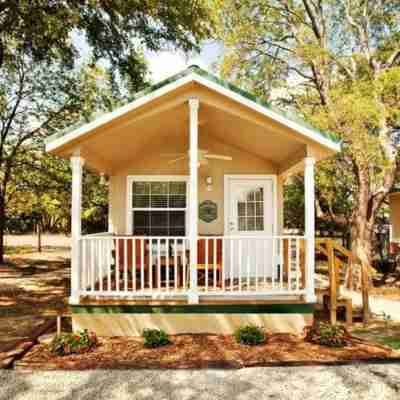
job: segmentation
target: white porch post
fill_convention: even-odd
[[[81,260],[80,255],[81,251],[80,247],[81,227],[81,210],[82,188],[82,169],[84,162],[84,161],[79,154],[74,154],[70,159],[72,172],[72,193],[71,216],[71,235],[72,239],[71,260],[71,295],[69,300],[70,304],[79,304],[79,293]]]
[[[197,278],[197,251],[198,229],[198,116],[199,100],[194,98],[189,100],[190,118],[190,147],[189,151],[190,155],[190,183],[189,208],[190,212],[189,227],[190,255],[190,290],[188,298],[190,304],[198,303]]]
[[[314,280],[315,268],[315,203],[314,180],[314,169],[315,159],[311,157],[306,157],[304,160],[305,168],[304,166],[305,206],[305,227],[306,249],[305,253],[306,257],[306,300],[311,303],[316,301]]]

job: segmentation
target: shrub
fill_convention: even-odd
[[[155,348],[167,345],[171,343],[169,338],[166,332],[162,330],[154,329],[144,329],[142,335],[144,339],[144,346],[148,348]]]
[[[266,338],[265,333],[263,328],[250,324],[245,326],[241,327],[236,330],[234,335],[238,343],[246,345],[256,345],[260,344],[264,342]]]
[[[305,340],[309,342],[315,343],[330,347],[345,347],[348,343],[348,333],[344,327],[340,325],[332,325],[326,322],[318,322],[313,326],[309,328],[306,334]]]
[[[92,332],[88,332],[87,329],[77,333],[67,333],[57,336],[56,335],[50,345],[50,351],[54,354],[58,356],[62,356],[72,354],[80,354],[85,353],[97,346],[98,340],[96,334]]]

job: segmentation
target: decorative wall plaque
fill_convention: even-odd
[[[217,205],[214,201],[206,200],[199,204],[199,219],[207,223],[209,223],[217,219],[218,214],[217,209]]]

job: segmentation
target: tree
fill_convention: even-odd
[[[319,189],[319,215],[342,225],[350,222],[352,249],[366,265],[372,260],[371,248],[375,221],[383,202],[392,186],[398,170],[397,146],[396,133],[400,126],[400,33],[398,29],[400,2],[391,0],[286,0],[280,1],[270,0],[261,2],[250,0],[240,1],[230,0],[225,2],[221,10],[220,35],[228,51],[222,66],[223,75],[241,83],[267,98],[276,93],[276,87],[285,88],[285,94],[275,100],[280,104],[297,111],[308,120],[323,129],[333,131],[343,140],[343,151],[334,161],[333,167],[330,160],[322,166],[325,182]],[[335,187],[340,187],[341,194],[346,194],[352,209],[349,217],[332,202]],[[324,190],[329,186],[331,191]]]
[[[41,233],[46,231],[66,233],[70,231],[71,183],[71,172],[69,162],[42,152],[34,152],[29,149],[25,152],[21,152],[15,165],[8,187],[8,199],[7,206],[8,214],[13,216],[15,220],[21,221],[15,228],[23,229],[24,225],[30,227],[34,226],[38,235],[38,251],[41,251]],[[106,179],[85,169],[83,176],[82,220],[84,231],[90,233],[94,232],[105,231],[107,226],[108,191]]]
[[[188,2],[152,0],[102,0],[62,1],[32,0],[6,1],[0,3],[0,264],[4,257],[4,233],[10,184],[14,170],[27,152],[40,152],[45,138],[74,124],[88,121],[96,111],[110,110],[122,99],[146,86],[146,65],[142,54],[144,47],[154,51],[168,45],[178,47],[186,51],[196,49],[199,41],[210,34],[212,27],[212,1],[200,0]],[[83,38],[89,45],[91,64],[80,69],[75,65],[79,55],[73,35]],[[99,76],[99,70],[95,65],[101,59],[107,70],[107,79]]]
[[[179,47],[185,51],[196,49],[198,42],[209,36],[212,29],[212,2],[207,0],[180,1],[174,0],[91,0],[69,1],[31,0],[3,0],[0,4],[0,68],[4,66],[7,58],[22,52],[37,62],[62,59],[64,63],[73,65],[79,53],[76,43],[70,36],[80,37],[87,42],[95,61],[102,59],[108,60],[112,72],[126,78],[134,91],[145,81],[146,68],[142,53],[143,47],[155,51],[167,45]]]
[[[43,151],[44,138],[79,121],[83,121],[91,116],[94,111],[104,110],[104,103],[103,99],[108,90],[107,85],[104,86],[101,72],[98,68],[84,66],[79,70],[72,70],[62,64],[49,64],[45,62],[37,63],[27,56],[19,55],[17,60],[13,59],[6,63],[0,71],[0,263],[3,262],[4,234],[7,204],[10,199],[9,185],[16,176],[18,169],[22,167],[28,159]]]

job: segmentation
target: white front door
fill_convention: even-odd
[[[270,176],[255,176],[229,176],[225,178],[225,236],[241,237],[241,239],[234,239],[234,249],[227,252],[228,270],[232,264],[235,277],[246,276],[250,275],[252,278],[260,276],[272,276],[272,240],[265,238],[274,236],[275,217],[274,186],[275,180]]]

